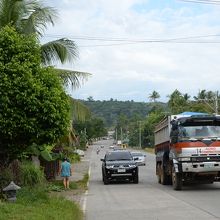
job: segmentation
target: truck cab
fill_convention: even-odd
[[[176,190],[182,190],[182,183],[212,183],[215,181],[219,181],[220,177],[220,116],[216,116],[204,114],[197,114],[187,115],[181,114],[179,115],[169,116],[164,120],[158,124],[155,130],[155,142],[156,164],[156,173],[158,177],[158,182],[164,184],[173,184],[173,188]]]

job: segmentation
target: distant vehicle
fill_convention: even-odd
[[[131,152],[131,154],[133,158],[137,164],[137,165],[141,166],[145,166],[146,164],[145,160],[146,156],[146,155],[141,152]]]
[[[83,150],[77,149],[73,152],[75,153],[82,157],[86,156],[85,155],[85,152]]]
[[[113,150],[115,146],[114,145],[110,145],[112,146],[109,146],[109,149]]]
[[[124,149],[120,146],[114,146],[113,150],[115,151],[119,150],[123,150]]]
[[[102,163],[102,176],[103,182],[104,184],[108,184],[111,180],[119,180],[117,179],[124,180],[129,180],[137,184],[139,180],[138,173],[138,167],[133,159],[131,153],[128,151],[122,150],[120,151],[111,151],[107,152],[104,158],[100,160],[104,163]]]
[[[104,145],[102,145],[99,147],[104,148]]]

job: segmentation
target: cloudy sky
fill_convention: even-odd
[[[90,95],[96,100],[108,100],[111,98],[119,100],[149,101],[148,96],[155,89],[161,96],[160,101],[167,101],[167,96],[177,89],[183,93],[187,93],[194,97],[201,89],[216,91],[219,90],[220,80],[220,4],[201,4],[194,2],[186,2],[179,0],[47,0],[45,4],[56,8],[59,13],[59,18],[54,27],[49,28],[46,32],[43,41],[50,41],[62,37],[66,37],[75,41],[79,48],[79,57],[74,64],[68,64],[61,67],[71,69],[92,73],[92,76],[81,87],[81,88],[71,92],[73,98],[87,99]]]

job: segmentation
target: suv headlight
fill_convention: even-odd
[[[114,168],[114,165],[107,165],[106,168],[109,169]]]
[[[135,165],[129,165],[129,168],[133,168],[137,166]]]

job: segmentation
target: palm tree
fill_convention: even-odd
[[[154,102],[156,102],[157,99],[160,98],[160,94],[156,91],[155,90],[149,95],[149,99]]]
[[[198,101],[203,100],[205,100],[207,98],[207,94],[206,90],[203,90],[199,91],[199,92],[197,96],[194,96],[194,99]]]
[[[54,8],[45,6],[38,0],[0,0],[0,28],[10,25],[14,27],[19,33],[27,35],[35,35],[38,40],[42,37],[44,32],[49,25],[54,25],[54,20],[58,19],[57,12]],[[63,64],[66,62],[74,61],[78,55],[78,51],[77,46],[74,41],[65,38],[61,38],[41,45],[41,52],[42,64],[46,66],[51,65],[58,61]],[[78,88],[81,82],[86,79],[91,74],[83,72],[60,69],[56,69],[57,74],[63,79],[63,83],[67,86],[67,85],[71,84],[72,88]],[[79,107],[78,110],[80,111],[74,113],[80,114],[76,117],[80,118],[84,118],[83,113],[87,112],[87,110],[83,108],[83,105],[78,105],[76,100],[77,106],[81,106],[81,111]]]
[[[186,92],[183,96],[186,101],[190,101],[189,100],[191,96],[187,93]]]
[[[42,37],[44,32],[49,25],[54,25],[54,20],[58,19],[57,12],[54,8],[45,6],[38,0],[0,0],[0,29],[8,25],[12,25],[18,32],[23,34],[30,35],[35,34],[38,40]],[[42,56],[42,64],[47,65],[51,65],[58,61],[63,64],[69,61],[74,61],[78,55],[78,51],[77,46],[74,41],[65,38],[61,38],[47,43],[41,46]],[[87,78],[90,74],[82,72],[61,70],[60,75],[65,78],[64,82],[67,83],[71,82],[74,87],[75,81],[79,86],[79,78]]]
[[[188,109],[189,107],[187,103],[186,97],[184,97],[184,96],[180,91],[176,89],[171,95],[168,95],[169,98],[168,105],[172,113],[173,114],[177,114],[184,111]]]

